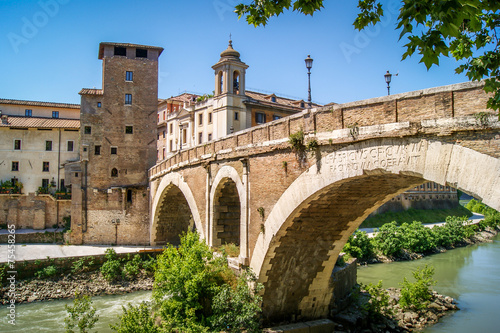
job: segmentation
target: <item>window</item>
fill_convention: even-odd
[[[203,134],[201,131],[199,134],[198,140],[198,144],[201,144],[203,139]]]
[[[208,135],[208,141],[211,141],[212,139],[212,135],[210,132]]]
[[[49,172],[49,162],[44,161],[43,164],[42,171],[45,172]]]
[[[129,189],[127,191],[127,201],[128,203],[132,203],[132,191],[133,190]]]
[[[166,136],[166,132],[164,129],[163,134],[163,138],[167,137]]]
[[[111,171],[111,177],[118,177],[118,170],[115,168],[114,167]]]
[[[147,58],[147,51],[148,50],[144,49],[137,48],[136,51],[136,57],[139,58]]]
[[[25,109],[25,116],[28,117],[32,117],[32,109]]]
[[[124,47],[115,46],[114,49],[114,55],[119,56],[126,56],[126,48]]]
[[[133,134],[133,126],[126,126],[125,129],[125,133],[128,134]]]
[[[94,154],[96,155],[100,155],[101,153],[101,147],[100,145],[96,145],[94,150]]]
[[[60,179],[60,190],[64,191],[66,190],[65,185],[65,181],[64,179]]]
[[[21,140],[16,139],[15,141],[14,139],[14,150],[21,150]]]
[[[91,126],[85,126],[84,129],[84,134],[91,134]]]
[[[208,123],[212,123],[212,114],[210,111],[208,114]]]
[[[74,151],[74,141],[67,141],[67,149],[68,153],[70,151]]]
[[[42,187],[44,188],[48,188],[49,184],[49,179],[42,179]]]
[[[203,114],[199,114],[199,124],[200,126],[203,125]]]
[[[164,147],[162,150],[162,159],[165,159],[166,155],[166,150]]]
[[[52,111],[52,118],[59,118],[59,111]]]
[[[46,142],[45,140],[45,150],[48,151],[52,151],[52,141],[47,140]]]
[[[304,108],[305,107],[305,103],[303,102],[301,102],[300,105],[301,108]]]
[[[276,102],[276,97],[274,96],[272,96],[271,99],[272,102]]]
[[[100,108],[101,108],[102,104],[101,102],[97,102],[97,107]]]
[[[117,147],[111,147],[111,153],[112,155],[116,155],[117,153]]]
[[[132,94],[125,94],[125,104],[127,105],[131,105],[132,103]]]
[[[13,160],[12,165],[11,171],[19,171],[19,163],[18,161],[14,161]]]
[[[183,144],[187,143],[187,129],[183,129],[182,132],[182,142]]]
[[[266,115],[264,113],[256,112],[255,115],[255,122],[258,124],[262,124],[266,122]]]
[[[170,140],[169,144],[170,148],[170,151],[173,151],[173,140]]]
[[[133,72],[131,71],[126,71],[126,76],[125,80],[128,81],[133,81]]]
[[[170,127],[170,133],[173,133],[173,125],[171,122]]]
[[[273,120],[277,120],[283,118],[279,115],[273,115]]]
[[[234,120],[237,121],[239,120],[239,116],[238,112],[235,112],[234,115]]]

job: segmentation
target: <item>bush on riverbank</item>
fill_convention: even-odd
[[[352,236],[348,240],[343,250],[348,256],[358,258],[360,262],[377,260],[377,257],[382,256],[394,259],[408,258],[408,253],[413,259],[412,253],[419,253],[424,254],[437,252],[444,248],[451,248],[471,241],[478,233],[490,228],[497,228],[500,224],[500,213],[486,206],[480,209],[487,214],[484,220],[474,225],[467,225],[468,218],[466,216],[462,217],[447,217],[444,225],[431,228],[425,227],[421,222],[415,221],[411,223],[402,223],[399,227],[395,221],[381,226],[374,238],[369,239],[364,232],[358,231]]]

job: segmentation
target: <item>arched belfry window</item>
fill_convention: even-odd
[[[238,71],[234,71],[233,74],[233,93],[236,94],[240,94],[240,76]]]
[[[118,177],[118,170],[115,168],[114,167],[111,171],[111,177]]]
[[[222,94],[224,91],[224,76],[222,71],[219,71],[218,76],[218,94]]]

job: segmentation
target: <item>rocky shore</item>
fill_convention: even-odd
[[[142,290],[151,290],[153,286],[153,277],[145,275],[143,271],[138,277],[131,281],[126,280],[122,280],[114,282],[107,282],[99,271],[84,273],[76,275],[67,275],[50,279],[45,279],[41,280],[37,279],[19,281],[16,285],[16,303],[27,303],[37,301],[43,301],[59,299],[74,298],[76,292],[91,296],[118,294],[122,294]],[[8,304],[8,286],[3,286],[0,291],[0,304]]]
[[[361,293],[361,297],[353,297],[354,301],[344,310],[332,316],[332,319],[336,325],[335,332],[341,333],[398,332],[411,332],[437,323],[440,318],[454,311],[459,310],[454,299],[450,297],[441,295],[434,291],[429,304],[425,310],[421,311],[415,311],[403,310],[398,303],[400,295],[400,289],[390,288],[386,290],[388,291],[390,298],[389,304],[392,315],[386,314],[385,315],[373,316],[363,309],[363,303],[368,302],[368,295]]]

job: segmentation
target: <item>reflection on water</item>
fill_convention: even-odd
[[[500,235],[494,238],[493,242],[461,248],[430,256],[415,261],[373,265],[358,268],[358,282],[366,284],[373,283],[383,280],[383,287],[398,287],[404,277],[410,278],[412,271],[427,264],[435,267],[434,279],[438,281],[434,289],[442,294],[451,296],[456,299],[461,310],[441,319],[439,323],[424,332],[498,332],[500,328],[500,240]]]
[[[37,302],[33,303],[16,305],[16,325],[14,326],[8,323],[7,313],[8,313],[6,306],[0,307],[0,332],[65,332],[64,318],[66,317],[66,312],[64,306],[72,303],[72,300],[59,300],[57,301]],[[118,317],[122,312],[122,306],[130,302],[137,304],[144,300],[150,299],[151,295],[151,291],[139,291],[129,294],[92,297],[93,304],[97,311],[99,319],[92,331],[103,332],[114,332],[109,328],[109,324],[114,324],[118,321]]]

